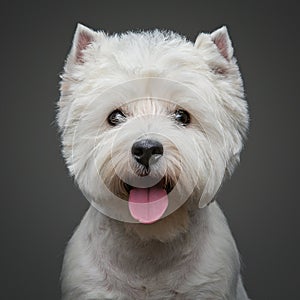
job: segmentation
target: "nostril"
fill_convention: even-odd
[[[163,153],[163,146],[159,143],[160,144],[153,147],[152,147],[151,151],[152,149],[152,154],[157,154],[162,155]]]
[[[143,153],[143,148],[139,147],[132,147],[132,154],[135,156],[141,156]]]

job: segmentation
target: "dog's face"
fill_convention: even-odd
[[[173,33],[163,33],[158,31],[141,33],[129,33],[119,36],[107,36],[102,32],[95,32],[79,24],[76,31],[73,44],[62,78],[59,106],[58,121],[62,134],[63,150],[70,172],[87,198],[104,213],[127,223],[128,228],[134,228],[141,236],[146,235],[145,226],[154,229],[156,223],[163,224],[173,233],[187,227],[188,221],[188,208],[195,203],[201,207],[205,206],[212,200],[221,184],[225,173],[231,173],[239,159],[243,138],[248,125],[247,105],[243,98],[242,82],[228,34],[224,27],[210,34],[200,34],[194,44]],[[129,225],[129,223],[143,223],[148,225]],[[160,234],[151,234],[156,237]]]

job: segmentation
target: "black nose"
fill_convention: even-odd
[[[131,151],[136,161],[143,165],[147,168],[149,167],[149,162],[151,158],[155,159],[159,159],[163,154],[163,147],[161,143],[157,141],[149,139],[145,139],[137,141],[133,145]]]

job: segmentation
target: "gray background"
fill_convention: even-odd
[[[1,284],[0,299],[59,299],[59,277],[64,248],[74,229],[81,219],[88,204],[69,177],[60,154],[59,138],[54,124],[55,114],[55,103],[58,99],[59,77],[77,22],[112,33],[133,29],[148,29],[155,28],[172,29],[194,40],[199,31],[211,31],[224,24],[228,26],[243,75],[251,114],[251,129],[242,160],[231,181],[227,182],[218,198],[228,219],[243,259],[245,285],[252,299],[298,299],[299,273],[299,207],[298,184],[299,126],[299,18],[296,5],[289,1],[239,1],[106,1],[39,1],[1,2],[1,127],[2,132],[1,139],[2,164],[1,173]]]

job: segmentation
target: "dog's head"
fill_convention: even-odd
[[[71,50],[62,77],[58,116],[58,123],[62,134],[63,152],[70,172],[87,198],[104,213],[125,222],[158,223],[175,217],[185,219],[179,211],[187,211],[189,203],[204,207],[213,199],[223,180],[225,174],[231,174],[238,160],[248,123],[247,106],[244,97],[242,81],[233,53],[233,49],[226,28],[222,27],[211,34],[200,33],[195,43],[190,42],[175,33],[158,31],[133,33],[109,36],[102,32],[95,32],[78,24]]]

